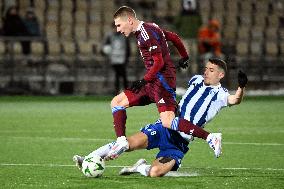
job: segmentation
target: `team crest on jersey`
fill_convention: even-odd
[[[216,91],[212,90],[210,90],[210,95],[212,95],[216,94]]]
[[[223,92],[228,92],[228,89],[227,89],[223,87],[221,88],[225,91]]]

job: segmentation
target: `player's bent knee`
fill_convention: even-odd
[[[110,103],[112,109],[114,107],[117,106],[118,103],[115,96],[111,101],[111,105]]]
[[[149,174],[150,177],[160,177],[164,175],[166,173],[163,173],[163,171],[160,167],[156,166],[152,166],[150,169]]]
[[[124,93],[122,93],[114,97],[111,101],[111,108],[118,106],[120,106],[125,107],[125,108],[129,106],[129,103],[127,97]]]
[[[175,116],[174,112],[168,111],[166,112],[164,112],[160,113],[160,116],[163,127],[170,128],[171,128],[172,123],[175,118]]]
[[[111,101],[111,108],[118,106],[124,106],[120,103],[123,101],[118,97],[120,96],[115,96]]]

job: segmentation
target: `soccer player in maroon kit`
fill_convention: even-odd
[[[146,23],[137,19],[135,11],[131,8],[126,6],[122,6],[114,13],[114,22],[118,32],[123,33],[127,38],[132,32],[136,37],[138,47],[146,69],[146,73],[142,79],[134,82],[130,88],[125,90],[113,98],[111,102],[112,113],[114,120],[114,127],[117,137],[118,137],[116,143],[108,155],[107,158],[113,159],[123,152],[127,150],[129,146],[125,136],[126,122],[127,117],[126,112],[126,108],[134,106],[141,106],[156,103],[160,116],[163,127],[172,128],[172,123],[175,117],[175,111],[177,107],[175,90],[176,86],[176,73],[175,66],[171,60],[167,41],[171,41],[177,49],[181,57],[179,64],[180,67],[185,68],[188,66],[189,57],[183,44],[177,34],[162,29],[157,25],[153,23]],[[206,139],[206,137],[209,133],[185,120],[180,120],[178,124],[179,128],[178,130],[197,137]]]

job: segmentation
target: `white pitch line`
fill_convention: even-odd
[[[219,169],[228,170],[260,170],[275,171],[284,171],[284,169],[280,169],[270,168],[221,168]]]
[[[55,164],[23,164],[7,163],[1,163],[0,166],[31,166],[38,167],[36,166],[41,167],[72,167],[76,165],[71,165]]]
[[[93,138],[72,138],[64,137],[60,138],[48,137],[24,137],[18,136],[20,137],[14,136],[4,136],[8,138],[19,139],[23,139],[40,140],[46,140],[63,141],[104,141],[108,142],[115,141],[115,139],[111,139]],[[263,146],[284,146],[284,144],[282,143],[256,143],[250,142],[252,143],[246,142],[222,142],[223,144],[232,145],[246,145]],[[193,143],[201,143],[200,141],[196,141]]]
[[[257,168],[239,167],[224,167],[216,168],[212,167],[198,168],[187,167],[183,167],[181,168],[188,169],[214,169],[231,170],[257,170],[274,171],[284,171],[284,168]],[[0,166],[26,166],[43,167],[75,167],[75,165],[69,164],[24,164],[6,163],[0,163]],[[129,167],[125,165],[124,166],[114,165],[113,165],[111,166],[105,166],[108,168],[118,168]]]
[[[188,177],[199,176],[199,174],[195,173],[184,172],[180,171],[172,171],[168,172],[165,176],[168,177]]]
[[[9,137],[7,138],[20,139],[29,139],[34,140],[32,139],[39,140],[48,140],[52,141],[50,140],[57,141],[115,141],[115,139],[109,139],[93,138],[74,138],[64,137],[60,138],[50,137],[23,137],[11,136],[13,137]]]
[[[223,142],[223,144],[227,144],[231,145],[229,144],[236,145],[249,145],[264,146],[283,146],[284,144],[280,143],[251,143],[243,142],[245,143],[237,142]]]

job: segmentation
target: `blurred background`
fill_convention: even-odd
[[[0,46],[0,95],[111,95],[117,93],[115,86],[116,76],[109,57],[109,51],[106,47],[106,38],[112,30],[113,14],[119,6],[126,5],[130,6],[136,11],[138,19],[148,22],[154,22],[164,29],[176,32],[182,39],[190,55],[191,60],[190,67],[185,70],[177,69],[177,85],[178,89],[186,88],[187,81],[193,74],[202,73],[204,62],[211,57],[220,57],[227,61],[229,70],[223,84],[230,90],[236,89],[237,83],[237,70],[242,70],[248,74],[249,81],[248,92],[259,94],[284,94],[284,0],[158,0],[29,0],[0,0],[1,27]],[[127,79],[129,83],[142,77],[145,69],[136,46],[135,38],[129,37],[129,56],[126,65]],[[176,63],[180,57],[176,50],[170,45],[172,58]],[[123,85],[119,85],[122,90]]]

